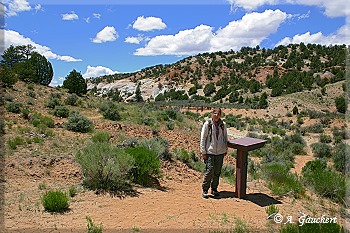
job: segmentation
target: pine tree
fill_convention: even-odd
[[[65,79],[63,83],[63,88],[67,88],[70,93],[74,93],[78,95],[86,94],[87,92],[87,85],[85,80],[82,76],[81,73],[77,72],[74,68]]]

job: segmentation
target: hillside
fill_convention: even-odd
[[[251,153],[249,163],[256,167],[249,170],[246,199],[238,199],[234,197],[234,184],[231,176],[223,176],[219,189],[222,198],[217,199],[211,198],[207,200],[201,198],[201,187],[202,173],[194,168],[194,161],[181,157],[181,149],[198,157],[199,137],[201,123],[208,115],[210,108],[190,107],[177,108],[161,107],[152,103],[114,103],[122,119],[116,120],[108,120],[103,116],[102,106],[112,106],[104,99],[90,94],[82,97],[78,97],[77,104],[72,106],[65,101],[71,95],[64,89],[47,87],[18,81],[13,88],[4,89],[3,101],[5,109],[1,126],[2,137],[6,151],[4,158],[5,172],[1,187],[5,187],[5,201],[3,206],[5,226],[7,232],[60,232],[86,232],[86,216],[90,216],[95,223],[103,225],[104,232],[114,232],[118,229],[122,232],[182,232],[237,231],[241,229],[252,232],[278,231],[283,225],[266,219],[266,207],[274,203],[283,216],[293,216],[295,223],[301,212],[313,217],[336,217],[339,224],[344,225],[349,213],[337,192],[333,195],[324,196],[316,192],[312,186],[304,184],[305,194],[295,190],[275,190],[270,180],[265,178],[264,167],[269,165],[266,159],[286,160],[285,153],[277,150],[279,143],[290,135],[300,135],[305,142],[305,147],[292,157],[293,163],[288,174],[295,174],[302,180],[302,169],[308,161],[314,160],[316,156],[312,149],[312,144],[323,138],[328,139],[322,141],[333,153],[324,157],[332,174],[339,174],[334,167],[334,157],[338,152],[337,145],[347,140],[344,114],[337,113],[334,100],[342,91],[344,81],[327,84],[324,86],[326,93],[322,94],[320,88],[269,98],[269,105],[265,109],[231,108],[224,109],[224,118],[229,127],[230,139],[247,136],[262,137],[271,141],[264,150]],[[76,159],[77,152],[91,143],[93,136],[102,131],[111,134],[110,143],[114,145],[125,145],[134,140],[138,141],[161,138],[168,142],[170,157],[161,159],[161,176],[151,185],[147,187],[133,183],[133,194],[123,193],[116,196],[98,193],[83,186],[84,177],[80,166]],[[70,198],[69,211],[59,214],[52,214],[46,211],[41,202],[41,196],[50,190],[62,190],[67,192],[73,188],[77,194]],[[66,127],[67,117],[55,117],[55,106],[65,106],[70,112],[75,111],[91,120],[94,129],[86,133],[73,132]],[[232,175],[235,164],[235,152],[231,150],[224,163],[231,166],[226,169]],[[44,118],[38,117],[38,113],[53,120],[53,125],[43,126]],[[175,119],[161,118],[170,113],[176,115]],[[277,158],[268,157],[269,152],[276,150]],[[32,123],[36,116],[42,124]],[[299,113],[291,114],[296,105]],[[16,111],[15,104],[20,110]]]
[[[346,46],[326,46],[300,43],[286,46],[279,46],[273,49],[243,47],[240,51],[217,52],[200,54],[185,58],[173,64],[165,65],[158,65],[145,68],[138,72],[109,75],[88,79],[88,88],[93,94],[112,98],[116,95],[120,95],[125,102],[135,101],[136,88],[140,89],[143,100],[156,101],[164,101],[185,100],[194,102],[198,101],[228,103],[241,105],[246,104],[238,99],[242,98],[246,103],[247,98],[254,102],[253,97],[260,97],[261,93],[266,92],[270,97],[308,90],[345,79]]]

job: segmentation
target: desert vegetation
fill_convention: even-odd
[[[265,229],[270,228],[280,232],[328,232],[329,228],[336,232],[344,232],[345,219],[349,217],[347,197],[349,146],[346,142],[349,138],[346,117],[347,103],[343,46],[329,47],[299,44],[268,50],[257,48],[242,48],[240,52],[204,54],[188,58],[171,66],[155,66],[134,75],[136,81],[146,77],[158,78],[176,67],[178,71],[170,79],[177,82],[188,82],[194,84],[190,92],[172,89],[153,100],[144,100],[139,89],[134,102],[126,104],[118,91],[104,95],[98,95],[97,91],[88,91],[78,72],[74,70],[66,77],[67,82],[61,87],[47,87],[48,76],[31,78],[35,73],[26,76],[20,68],[28,62],[37,62],[49,69],[48,63],[35,57],[29,61],[23,59],[13,64],[7,60],[1,66],[3,91],[0,100],[4,115],[0,120],[0,133],[6,153],[3,155],[6,185],[4,208],[9,212],[5,217],[6,226],[16,228],[16,219],[25,219],[23,229],[34,222],[38,227],[62,229],[69,227],[63,224],[54,226],[40,220],[42,216],[58,223],[60,218],[66,220],[79,213],[75,227],[82,228],[88,232],[100,232],[109,228],[124,229],[125,225],[117,226],[91,215],[106,207],[95,203],[105,196],[112,202],[136,201],[154,192],[160,196],[164,193],[170,194],[182,183],[188,184],[190,194],[200,186],[193,185],[193,180],[199,184],[205,167],[198,152],[199,133],[203,122],[210,114],[211,108],[221,106],[224,110],[223,118],[229,129],[231,139],[246,136],[264,139],[268,142],[263,148],[250,152],[248,166],[248,187],[254,187],[275,200],[276,204],[256,207],[262,216],[280,213],[286,215],[290,210],[306,212],[311,217],[321,215],[336,216],[339,222],[330,224],[277,225],[270,219],[256,225],[232,212],[217,212],[209,214],[205,221],[217,223],[207,232],[253,232],[259,228]],[[222,171],[222,183],[235,186],[235,151],[230,151]],[[273,67],[262,82],[254,79],[265,65]],[[124,74],[88,81],[95,82],[125,78]],[[142,223],[134,222],[128,229],[142,232]],[[13,47],[6,53],[15,52],[21,54],[26,47]],[[327,71],[334,74],[329,78],[313,74]],[[249,205],[248,201],[238,203],[243,209]],[[166,215],[165,220],[172,221],[174,215]],[[79,203],[86,205],[86,213],[82,207],[78,210]],[[244,63],[237,63],[234,59],[244,59]],[[320,61],[317,57],[322,56],[328,59]],[[198,95],[197,91],[202,89],[204,95]],[[191,203],[198,200],[188,199]],[[233,199],[222,199],[229,202]]]

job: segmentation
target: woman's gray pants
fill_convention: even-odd
[[[222,170],[224,156],[223,154],[219,155],[209,155],[208,153],[206,161],[205,159],[204,161],[206,165],[206,169],[203,181],[202,186],[203,191],[208,191],[211,186],[212,191],[213,190],[217,190],[219,183],[219,179],[221,172],[221,168]]]

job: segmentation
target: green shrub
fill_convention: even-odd
[[[260,164],[255,163],[252,159],[248,157],[248,167],[247,169],[248,173],[252,179],[258,179],[259,177]]]
[[[268,183],[268,187],[272,192],[273,193],[277,195],[285,195],[290,194],[296,198],[299,198],[304,195],[305,191],[305,189],[302,184],[298,176],[295,174],[290,173],[288,168],[282,165],[278,164],[268,164],[263,167],[263,174],[265,178]]]
[[[166,114],[170,119],[177,120],[181,121],[182,120],[179,110],[178,110],[174,108],[167,108],[165,111]]]
[[[5,129],[5,125],[4,121],[0,119],[0,135],[2,135],[6,133]]]
[[[192,154],[190,153],[184,148],[179,149],[175,148],[174,151],[176,159],[177,159],[184,163],[188,165],[192,164],[191,163],[195,158],[195,154]]]
[[[315,192],[323,197],[327,197],[339,203],[345,203],[346,187],[346,179],[341,173],[335,172],[325,167],[324,162],[318,160],[310,161],[306,163],[302,170],[303,179],[306,184],[312,187]]]
[[[277,214],[279,211],[279,209],[276,205],[272,204],[270,205],[268,205],[265,209],[265,211],[269,217],[270,216],[273,214]]]
[[[222,168],[221,174],[223,178],[227,180],[229,183],[234,184],[236,179],[235,172],[235,167],[233,165],[229,164],[224,164]]]
[[[69,115],[69,108],[65,106],[55,106],[54,108],[53,115],[54,115],[58,117],[67,118]]]
[[[290,224],[282,225],[282,227],[279,232],[282,233],[314,233],[318,232],[323,233],[343,233],[345,232],[342,226],[337,223],[306,223],[302,225],[299,223],[295,224]]]
[[[336,108],[338,112],[342,113],[346,113],[347,107],[347,101],[345,97],[343,96],[338,96],[340,97],[336,97],[335,102]]]
[[[324,159],[315,159],[317,160],[309,161],[307,162],[302,169],[302,174],[308,174],[313,173],[317,171],[326,169],[327,167],[327,161]]]
[[[190,168],[191,168],[198,171],[203,172],[205,171],[205,165],[196,155],[194,151],[188,152],[186,149],[182,148],[180,149],[176,148],[174,150],[175,158],[184,163]]]
[[[27,87],[28,90],[30,90],[34,91],[34,84],[33,83],[29,83]]]
[[[131,170],[134,182],[137,183],[144,185],[147,185],[151,180],[150,178],[153,176],[158,176],[160,173],[160,160],[154,152],[148,149],[138,146],[140,147],[131,148],[127,148],[125,151],[133,157],[135,162],[135,167]]]
[[[54,212],[61,213],[67,211],[69,208],[69,203],[68,196],[63,192],[59,190],[55,191],[49,190],[51,191],[47,191],[42,197],[42,203],[44,207],[45,210],[49,212]]]
[[[76,154],[76,161],[80,164],[84,178],[83,184],[92,190],[112,192],[128,190],[130,185],[129,176],[131,170],[134,166],[134,159],[122,149],[114,147],[107,143],[103,142],[91,143]]]
[[[58,92],[54,93],[52,93],[50,94],[50,98],[52,98],[61,99],[62,95],[62,93]]]
[[[25,139],[23,137],[17,136],[15,138],[11,139],[8,140],[8,144],[9,148],[14,150],[15,149],[17,148],[17,145],[24,145],[25,143]]]
[[[77,190],[75,186],[70,186],[68,191],[69,197],[72,197],[76,196],[77,192]]]
[[[156,122],[156,120],[154,118],[150,117],[144,117],[141,119],[141,123],[148,126],[154,126]]]
[[[106,109],[106,110],[102,112],[102,116],[103,115],[105,119],[114,120],[112,121],[117,121],[121,120],[121,117],[117,109],[113,108],[110,108]]]
[[[28,120],[29,119],[30,119],[29,115],[30,111],[28,108],[25,108],[21,109],[21,111],[23,118]]]
[[[36,98],[36,94],[33,90],[29,90],[27,93],[27,96],[34,98]]]
[[[241,115],[237,115],[229,114],[225,117],[225,121],[227,125],[227,127],[233,127],[237,129],[238,130],[242,130],[246,128],[247,124],[244,120],[241,119]]]
[[[70,130],[71,131],[84,133],[89,132],[93,129],[93,123],[91,120],[84,116],[79,114],[78,112],[74,112],[69,115],[68,120],[65,124],[66,129]]]
[[[322,133],[324,132],[323,125],[320,123],[316,123],[314,124],[303,128],[304,131],[305,129],[305,132],[314,133]]]
[[[332,147],[330,145],[323,143],[314,143],[312,144],[311,145],[312,151],[314,156],[318,158],[327,158],[331,157],[331,155]]]
[[[100,132],[96,132],[92,137],[93,138],[91,138],[94,143],[103,142],[104,142],[108,143],[111,137],[111,136],[108,132],[104,131],[98,131]]]
[[[146,139],[139,142],[137,145],[143,147],[152,151],[156,154],[159,159],[167,159],[169,160],[172,156],[170,152],[169,151],[169,144],[167,140],[159,137],[156,138]]]
[[[175,126],[175,124],[172,120],[171,122],[166,122],[166,126],[168,130],[174,130]]]
[[[50,98],[46,104],[45,106],[49,108],[53,109],[57,106],[61,105],[60,100],[61,99],[55,98]]]
[[[74,93],[69,95],[68,95],[66,99],[65,98],[64,103],[68,105],[75,106],[77,105],[78,97],[78,95]]]
[[[15,113],[20,113],[21,111],[22,103],[16,102],[11,102],[6,105],[6,109],[8,112]]]
[[[6,94],[2,96],[4,98],[2,98],[4,101],[13,102],[14,98],[12,95]]]
[[[325,134],[321,134],[320,137],[320,141],[319,139],[320,143],[331,143],[332,141],[332,140],[331,136]]]
[[[340,143],[336,145],[334,149],[334,154],[332,157],[334,164],[334,168],[338,171],[343,173],[347,173],[350,171],[345,169],[347,169],[346,164],[350,162],[350,147],[348,144],[342,143]]]
[[[349,134],[348,136],[347,129],[344,127],[340,128],[336,127],[335,126],[332,130],[333,137],[338,140],[334,140],[337,142],[335,143],[339,142],[343,141],[341,140],[349,139]]]
[[[103,225],[102,224],[98,225],[95,225],[95,224],[89,216],[86,216],[86,219],[88,223],[87,226],[87,233],[102,233],[103,227]]]
[[[39,125],[44,125],[50,128],[54,128],[54,120],[51,118],[47,116],[45,116],[40,113],[34,113],[34,114],[30,116],[31,122],[35,127],[39,127]]]

